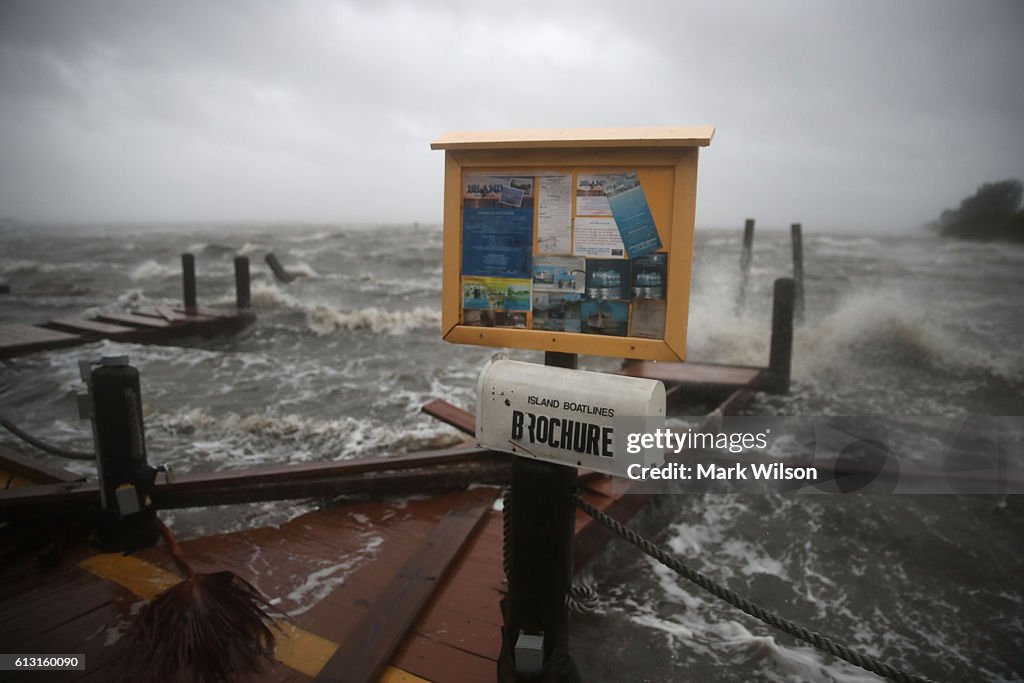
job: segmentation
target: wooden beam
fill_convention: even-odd
[[[105,313],[97,316],[97,320],[117,324],[123,324],[136,327],[149,328],[164,328],[171,327],[172,323],[161,318],[153,316],[147,316],[130,313]]]
[[[446,514],[424,539],[374,603],[347,640],[339,644],[339,648],[314,680],[319,682],[356,683],[377,683],[398,648],[454,562],[493,503],[496,494],[494,490],[476,489],[467,492],[458,506]]]
[[[91,320],[67,318],[57,318],[49,320],[48,325],[55,328],[69,331],[87,336],[92,335],[109,336],[123,334],[130,334],[136,332],[138,328],[134,328]]]
[[[727,388],[736,388],[752,386],[758,379],[763,370],[763,368],[687,362],[681,363],[643,361],[629,364],[623,367],[622,374],[629,376],[659,380],[668,383],[676,383]]]
[[[452,404],[443,399],[434,399],[421,407],[422,412],[450,425],[467,434],[475,436],[475,414]]]
[[[510,456],[474,448],[454,448],[386,457],[382,456],[337,462],[260,466],[234,471],[177,475],[172,483],[158,483],[152,495],[154,506],[161,509],[300,498],[331,497],[348,494],[391,495],[460,487],[475,483],[503,483],[510,478]],[[0,492],[0,520],[69,516],[80,513],[99,506],[99,491],[96,482],[54,483]]]
[[[0,446],[0,470],[21,476],[38,484],[65,483],[83,480],[83,476],[77,475],[62,468],[47,465],[38,462],[29,457],[23,456],[4,447]]]

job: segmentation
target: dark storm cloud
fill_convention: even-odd
[[[712,146],[702,153],[698,222],[738,225],[747,214],[777,226],[796,220],[824,227],[904,227],[927,220],[987,180],[1024,176],[1024,89],[1019,88],[1024,12],[1016,2],[892,2],[515,3],[316,2],[0,2],[0,214],[29,219],[98,220],[183,219],[439,220],[442,155],[427,149],[429,141],[446,130],[515,127],[610,126],[709,123],[719,128]]]

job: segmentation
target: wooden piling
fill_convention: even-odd
[[[542,680],[563,682],[578,681],[578,675],[569,653],[569,617],[565,599],[572,583],[575,510],[570,498],[577,485],[577,468],[518,457],[513,462],[511,493],[511,523],[505,534],[511,534],[508,596],[498,680],[504,683]],[[544,675],[516,669],[514,651],[520,634],[543,636]],[[578,361],[576,354],[545,352],[545,365],[575,369]]]
[[[183,285],[183,297],[185,310],[191,312],[196,311],[197,305],[195,261],[194,255],[189,253],[181,254]]]
[[[265,261],[274,274],[277,280],[286,284],[295,279],[295,275],[287,272],[277,258],[276,255],[271,252],[265,256]]]
[[[737,313],[740,313],[745,305],[751,265],[752,259],[752,248],[754,233],[755,220],[749,217],[745,222],[740,266],[741,272],[741,277],[739,291],[737,301]]]
[[[804,312],[804,279],[803,258],[802,235],[802,227],[800,223],[793,223],[791,226],[791,236],[793,263],[793,279],[795,283],[795,316],[798,321],[802,321]]]
[[[774,281],[772,324],[768,378],[765,389],[773,393],[788,393],[790,385],[791,364],[793,341],[795,290],[795,281],[790,278],[781,278]]]
[[[248,309],[251,305],[251,292],[250,263],[248,257],[244,256],[236,256],[234,260],[234,265],[236,296],[236,307],[239,309]]]

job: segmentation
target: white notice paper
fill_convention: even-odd
[[[568,175],[555,175],[538,177],[537,249],[539,254],[570,254],[572,247],[572,239],[571,234],[572,178]]]
[[[573,234],[573,254],[579,256],[625,257],[625,248],[619,231],[613,217],[576,217]]]

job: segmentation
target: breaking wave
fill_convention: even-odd
[[[407,311],[389,311],[375,307],[371,307],[350,311],[340,311],[329,306],[318,305],[307,312],[307,323],[310,329],[320,335],[326,335],[338,330],[368,329],[374,332],[387,332],[391,334],[400,334],[411,329],[436,325],[440,325],[440,314],[436,309],[423,306]]]
[[[797,331],[793,367],[806,376],[833,366],[838,362],[852,365],[869,363],[900,368],[912,367],[984,372],[1003,379],[1017,381],[1024,379],[1024,354],[1019,350],[1001,350],[998,354],[988,349],[955,321],[946,319],[932,306],[927,306],[900,292],[861,291],[847,296],[838,303],[836,310],[817,322]]]
[[[377,424],[347,416],[336,419],[318,419],[295,414],[277,415],[240,415],[233,413],[216,416],[197,408],[148,416],[149,424],[175,435],[189,435],[193,440],[192,449],[202,460],[252,464],[270,461],[279,463],[283,454],[287,463],[344,459],[376,452],[405,452],[411,450],[445,448],[461,442],[462,438],[449,427],[436,423],[415,424],[399,427],[388,424]],[[199,436],[205,436],[206,440],[195,440]]]
[[[419,306],[410,310],[387,310],[374,306],[349,310],[340,310],[328,304],[304,302],[293,295],[283,291],[273,284],[255,282],[252,291],[252,303],[258,308],[281,308],[305,313],[307,328],[321,337],[339,330],[367,329],[373,332],[384,332],[392,334],[399,334],[417,328],[440,325],[440,312],[429,306]]]
[[[64,269],[60,264],[46,263],[25,259],[0,259],[0,274],[7,275],[43,273],[53,273]]]
[[[130,278],[135,281],[141,280],[162,278],[173,276],[178,276],[180,273],[180,266],[171,267],[157,262],[151,259],[145,261],[132,270],[130,274]]]

